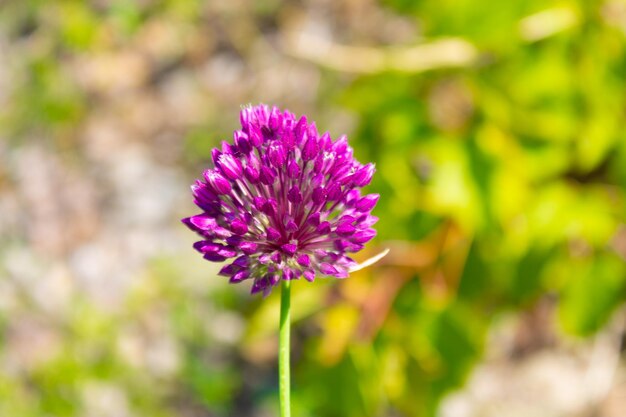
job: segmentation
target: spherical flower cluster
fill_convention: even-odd
[[[235,259],[221,269],[220,274],[229,277],[232,284],[252,279],[252,293],[263,292],[266,296],[280,280],[305,279],[312,282],[317,274],[345,278],[355,263],[346,253],[359,251],[376,233],[372,226],[378,219],[370,214],[380,197],[376,194],[361,195],[360,189],[370,183],[374,172],[373,164],[361,165],[355,158],[345,136],[333,141],[328,133],[319,136],[315,123],[308,123],[305,115],[298,119],[290,112],[261,105],[245,108],[239,113],[242,129],[234,132],[233,143],[223,142],[221,150],[212,149],[214,168],[204,171],[204,180],[197,180],[192,189],[195,204],[204,212],[181,220],[190,228],[203,237],[193,245],[208,261],[221,262],[231,258]]]

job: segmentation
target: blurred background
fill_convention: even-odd
[[[301,417],[544,417],[573,416],[620,417],[626,415],[626,261],[626,1],[352,0],[229,1],[123,0],[0,0],[0,417],[268,417],[277,415],[277,351],[278,290],[265,300],[249,296],[247,285],[231,286],[190,247],[195,237],[178,219],[196,213],[188,187],[209,164],[211,148],[232,137],[241,104],[265,102],[306,115],[334,137],[347,133],[360,161],[375,161],[378,172],[368,191],[380,193],[378,236],[357,259],[362,260],[387,247],[392,251],[383,261],[346,279],[294,285],[293,384],[294,415]]]

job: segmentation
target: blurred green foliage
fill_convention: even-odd
[[[331,105],[356,114],[357,125],[349,138],[360,161],[375,161],[378,171],[370,190],[382,194],[376,213],[380,217],[378,245],[391,245],[392,253],[380,266],[360,272],[342,283],[323,282],[294,288],[294,414],[302,417],[433,416],[443,395],[462,384],[482,354],[491,319],[500,312],[531,308],[542,296],[558,299],[558,320],[566,333],[586,337],[601,329],[626,296],[626,205],[626,21],[611,14],[612,2],[564,1],[434,1],[384,0],[383,7],[418,24],[424,41],[453,36],[468,41],[478,52],[478,59],[466,66],[421,72],[383,71],[346,79],[344,75],[323,69],[318,107]],[[275,337],[278,321],[278,293],[265,300],[249,299],[246,292],[206,281],[214,270],[204,264],[188,263],[194,254],[184,247],[179,256],[158,258],[142,275],[118,314],[106,313],[78,298],[61,322],[62,338],[54,355],[23,373],[0,375],[0,416],[83,416],[83,403],[114,386],[124,392],[133,415],[174,416],[183,408],[191,415],[232,416],[260,415],[260,409],[276,414]],[[161,18],[190,29],[200,20],[201,7],[194,2],[98,2],[17,2],[3,5],[0,22],[12,39],[36,33],[20,61],[20,85],[0,119],[3,133],[16,146],[29,132],[47,132],[59,148],[80,151],[67,131],[84,121],[93,99],[58,62],[79,58],[110,43],[129,41],[146,20]],[[141,347],[137,358],[123,336],[139,333],[153,328],[155,341],[167,333],[181,361],[173,372],[147,373],[140,364],[150,359],[151,344]],[[219,112],[187,130],[181,163],[191,166],[208,157],[214,129],[228,136]],[[207,328],[218,313],[243,324],[242,335],[220,340]],[[262,2],[252,12],[265,25],[282,6],[277,2]],[[167,318],[165,323],[150,324],[155,310]],[[12,317],[1,317],[0,334],[4,334]]]

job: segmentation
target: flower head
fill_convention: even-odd
[[[195,203],[204,212],[181,220],[190,228],[203,237],[193,245],[209,261],[220,262],[233,258],[219,273],[229,277],[231,284],[252,279],[252,293],[263,292],[266,296],[280,280],[305,279],[312,282],[318,274],[340,278],[347,278],[349,269],[357,264],[346,254],[358,251],[377,234],[371,227],[378,219],[370,214],[380,197],[376,194],[361,195],[360,189],[371,182],[374,171],[373,163],[363,165],[356,161],[345,136],[333,141],[328,133],[319,136],[315,123],[308,123],[305,115],[298,119],[290,112],[261,105],[243,108],[240,115],[242,129],[235,131],[233,143],[223,142],[221,150],[212,150],[214,168],[205,170],[203,178],[191,186]]]

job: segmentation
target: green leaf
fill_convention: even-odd
[[[583,336],[587,336],[598,330],[608,319],[617,306],[624,301],[626,286],[626,267],[624,261],[612,254],[600,254],[592,258],[577,260],[568,263],[566,270],[570,275],[559,306],[559,314],[562,325],[569,332]]]

